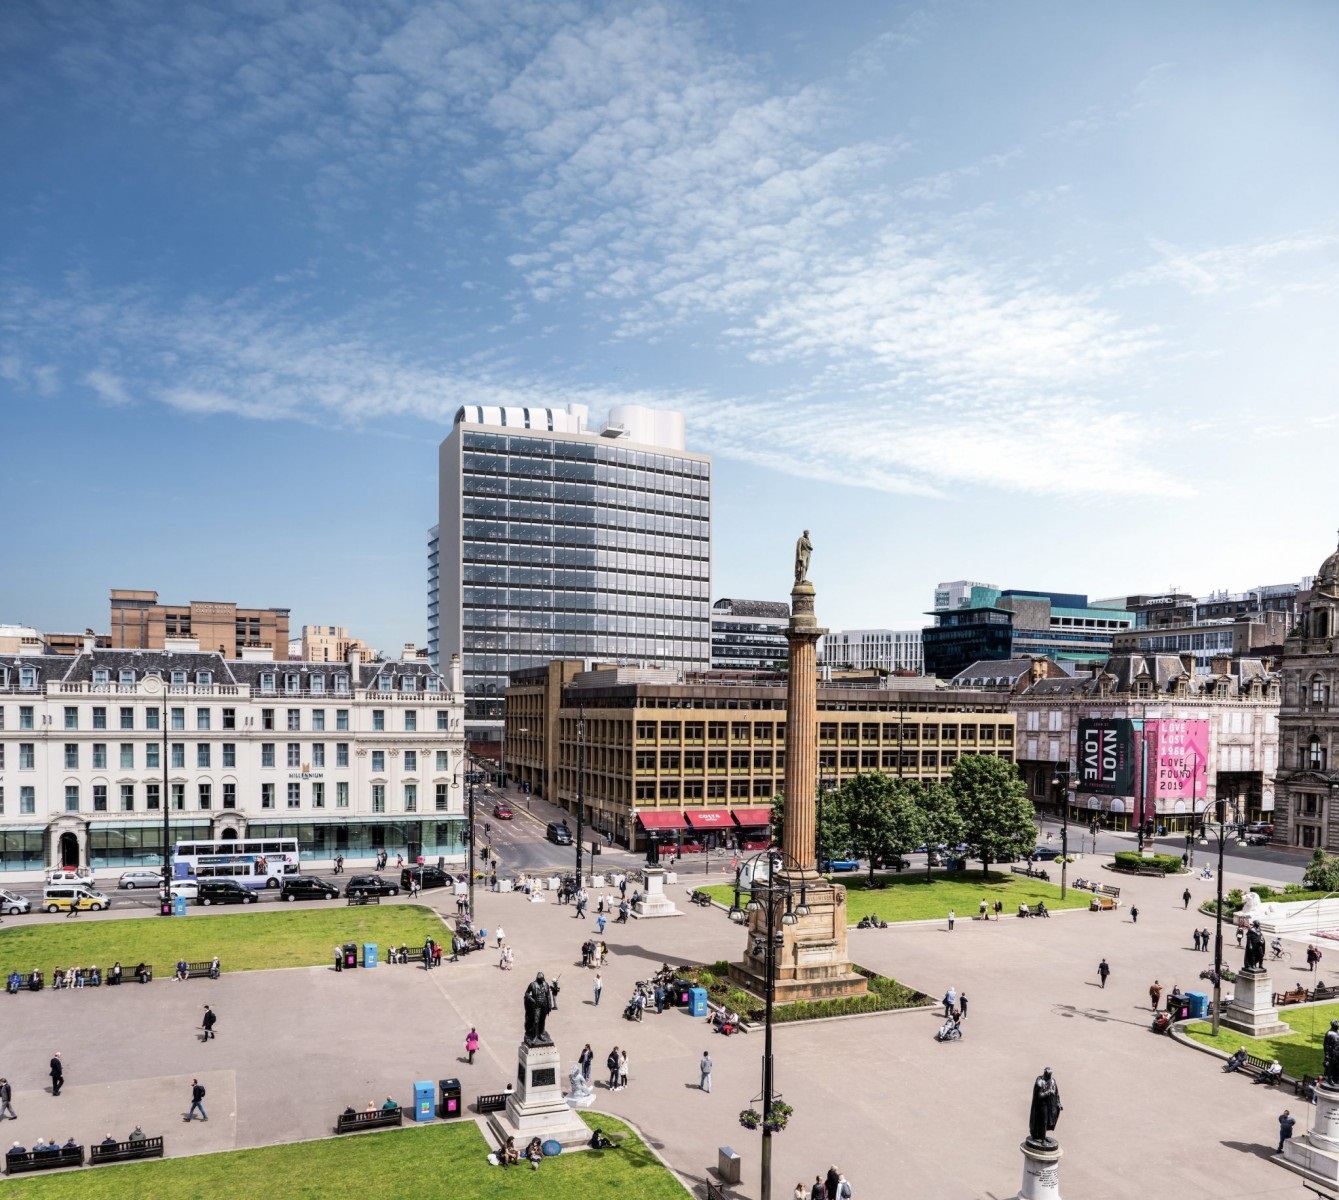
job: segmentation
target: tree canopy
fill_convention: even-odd
[[[1014,764],[992,756],[982,755],[964,755],[954,764],[948,784],[962,825],[962,837],[969,847],[969,857],[980,859],[985,872],[993,862],[1008,861],[1028,854],[1035,845],[1036,832],[1034,807]]]

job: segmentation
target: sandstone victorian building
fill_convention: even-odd
[[[1339,748],[1339,615],[1339,549],[1324,560],[1314,580],[1309,596],[1301,603],[1297,622],[1285,642],[1281,667],[1282,703],[1280,714],[1281,761],[1277,779],[1276,841],[1304,848],[1339,849],[1339,824],[1334,810],[1339,781],[1334,757]]]

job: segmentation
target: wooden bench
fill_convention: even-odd
[[[1106,884],[1098,884],[1093,887],[1096,894],[1110,896],[1114,898],[1119,898],[1122,889],[1119,886]]]
[[[727,1200],[726,1195],[717,1184],[710,1180],[706,1180],[706,1187],[705,1200]]]
[[[399,1107],[392,1109],[379,1109],[368,1111],[339,1114],[334,1131],[338,1134],[362,1131],[370,1129],[401,1126],[403,1122],[403,1109]]]
[[[1113,911],[1119,908],[1119,901],[1114,897],[1098,894],[1094,894],[1089,906],[1089,911]]]
[[[369,904],[381,904],[381,896],[378,894],[356,891],[347,896],[347,906],[357,906]]]
[[[1153,877],[1165,877],[1165,873],[1161,868],[1141,866],[1136,868],[1134,873],[1138,876]]]
[[[138,1140],[118,1142],[114,1144],[98,1144],[90,1147],[89,1160],[90,1166],[141,1159],[164,1157],[164,1139],[160,1136]]]
[[[28,990],[37,991],[41,990],[45,983],[44,979],[38,981],[37,985],[33,987],[33,974],[20,974],[18,988],[19,991]],[[6,976],[6,991],[10,986],[8,976]],[[18,994],[11,990],[10,994]]]
[[[82,1166],[84,1162],[84,1146],[69,1148],[59,1148],[55,1152],[45,1151],[41,1153],[28,1152],[22,1155],[5,1154],[5,1170],[7,1175]]]
[[[1307,1002],[1310,997],[1305,987],[1297,987],[1284,992],[1273,993],[1272,1002],[1276,1007]]]
[[[1320,983],[1315,987],[1311,993],[1311,1000],[1316,1001],[1327,1000],[1339,995],[1339,987]]]
[[[1253,1055],[1248,1054],[1240,1070],[1256,1079],[1262,1078],[1271,1065],[1271,1060],[1264,1059]],[[1285,1073],[1279,1076],[1275,1082],[1284,1085],[1290,1084],[1297,1088],[1297,1081]]]

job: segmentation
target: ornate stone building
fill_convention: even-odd
[[[1339,747],[1339,709],[1333,701],[1339,688],[1339,549],[1322,562],[1308,598],[1301,604],[1297,622],[1285,642],[1281,671],[1283,684],[1280,729],[1281,760],[1278,781],[1274,840],[1305,848],[1339,849],[1339,825],[1335,813],[1335,797],[1339,782],[1334,756]]]

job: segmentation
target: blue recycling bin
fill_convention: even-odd
[[[378,945],[373,943],[364,943],[362,946],[363,960],[363,968],[375,968],[378,964]]]
[[[186,900],[183,895],[173,896],[173,916],[186,916]]]
[[[1199,992],[1186,992],[1186,998],[1189,1009],[1189,1016],[1196,1019],[1207,1018],[1209,1011],[1209,998],[1207,994]]]
[[[413,1117],[416,1122],[424,1122],[433,1120],[435,1115],[435,1084],[431,1081],[417,1081],[413,1084],[414,1100],[414,1106]]]
[[[689,1001],[688,1008],[690,1016],[704,1018],[707,1014],[707,992],[705,988],[692,986],[689,990]]]

